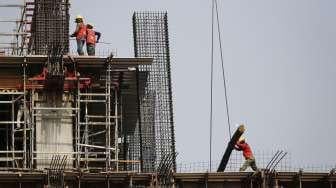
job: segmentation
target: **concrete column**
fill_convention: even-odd
[[[68,155],[68,167],[72,167],[72,163],[71,158],[73,158],[73,123],[71,114],[73,114],[73,111],[69,109],[72,108],[71,100],[70,94],[63,94],[63,96],[58,96],[54,93],[43,93],[39,96],[36,92],[35,98],[36,104],[35,108],[39,109],[44,108],[43,110],[36,110],[38,115],[36,118],[36,136],[37,168],[40,169],[48,168],[50,164],[53,155],[58,153],[61,155]],[[61,110],[56,108],[62,108]]]

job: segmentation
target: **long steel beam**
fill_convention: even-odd
[[[223,156],[220,164],[217,171],[218,172],[224,171],[231,155],[232,151],[234,148],[234,146],[242,134],[244,133],[245,129],[244,125],[240,125],[233,135],[229,143]]]

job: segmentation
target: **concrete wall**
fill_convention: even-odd
[[[73,112],[70,110],[38,110],[36,113],[40,115],[36,118],[36,151],[41,153],[37,153],[37,169],[41,169],[49,167],[52,156],[56,154],[65,155],[64,152],[69,153],[73,152],[73,120],[71,116]],[[69,94],[63,94],[49,93],[37,94],[33,97],[39,101],[36,104],[37,107],[59,107],[66,108],[64,107],[72,108],[72,96]],[[73,156],[70,154],[68,154],[68,158],[67,167],[72,167],[72,160],[69,159]],[[49,154],[42,154],[47,153]]]

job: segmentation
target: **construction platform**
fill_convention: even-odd
[[[215,188],[219,187],[238,188],[271,188],[293,187],[314,188],[334,188],[336,185],[336,177],[335,173],[282,172],[269,174],[262,172],[255,174],[251,172],[224,172],[220,173],[178,173],[174,174],[171,184],[164,187],[193,188],[211,187]],[[159,175],[152,173],[134,173],[130,172],[116,173],[91,173],[70,171],[72,172],[64,171],[64,178],[65,186],[70,188],[81,187],[91,188],[96,187],[134,187],[138,186],[145,187],[161,187],[159,184]],[[8,187],[37,188],[48,184],[48,175],[44,172],[29,172],[22,171],[18,172],[0,172],[0,182],[2,186]]]

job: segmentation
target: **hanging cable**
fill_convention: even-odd
[[[229,108],[228,101],[227,90],[226,79],[224,66],[223,53],[222,45],[221,32],[220,26],[219,15],[218,9],[217,0],[214,0],[215,4],[216,15],[217,19],[217,28],[220,50],[221,64],[222,70],[223,82],[225,98],[226,110],[227,120],[229,131],[229,135],[231,140],[231,126],[230,119]]]
[[[210,94],[211,92],[210,101],[210,128],[209,145],[209,172],[211,172],[212,164],[211,159],[212,161],[212,138],[213,120],[213,72],[214,54],[214,0],[212,0],[212,18],[211,33],[212,31],[211,38],[211,79]]]

